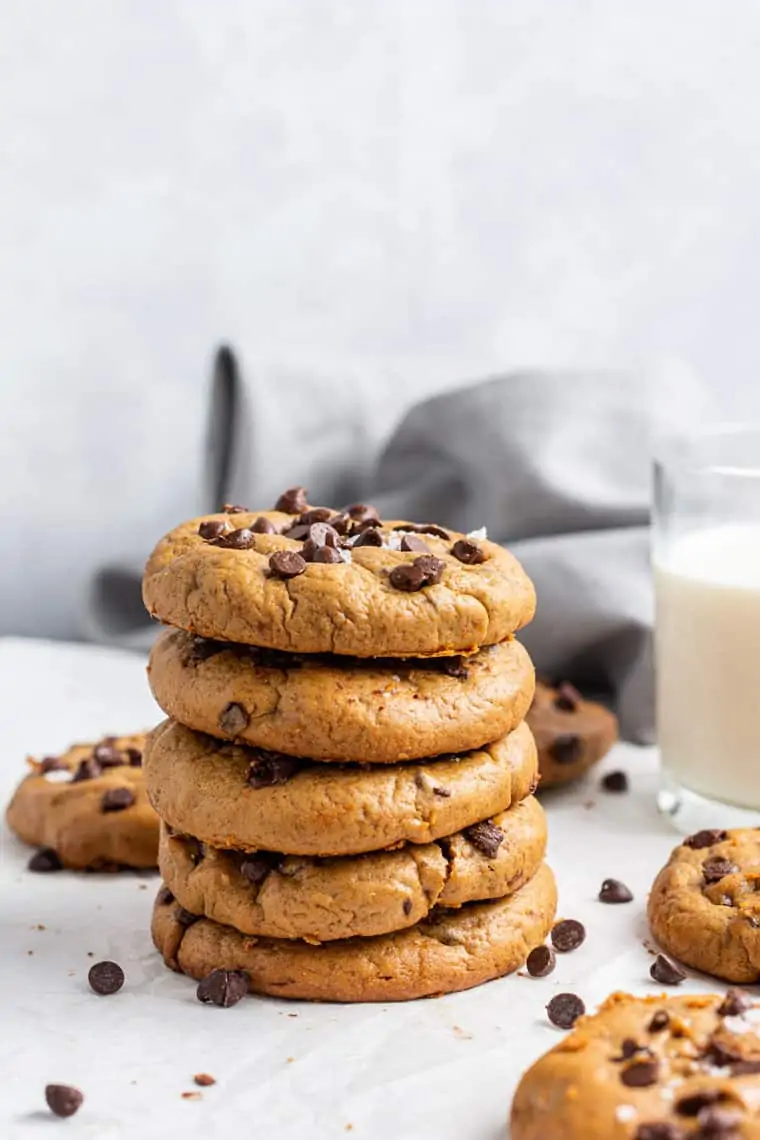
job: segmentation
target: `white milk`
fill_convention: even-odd
[[[733,525],[704,530],[672,541],[667,553],[658,555],[655,561],[658,734],[664,770],[683,786],[708,797],[747,808],[760,809],[760,526]]]

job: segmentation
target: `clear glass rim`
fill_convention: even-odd
[[[747,422],[727,421],[713,425],[669,431],[658,437],[653,448],[653,462],[657,467],[685,472],[697,472],[737,478],[760,479],[760,419]],[[749,439],[756,438],[758,443],[758,459],[753,463],[738,461],[729,463],[716,461],[700,456],[699,449],[713,443],[742,437]]]

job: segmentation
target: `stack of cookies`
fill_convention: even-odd
[[[535,797],[538,754],[525,718],[535,690],[532,663],[513,633],[533,617],[534,589],[515,558],[480,534],[460,535],[433,525],[381,520],[373,508],[358,504],[341,511],[309,507],[302,487],[282,495],[273,511],[251,512],[239,507],[181,525],[161,540],[145,568],[144,598],[150,613],[168,626],[154,646],[148,674],[155,697],[169,717],[151,734],[145,751],[145,774],[149,798],[162,820],[160,866],[164,882],[153,911],[153,938],[168,965],[201,980],[221,970],[253,991],[299,998],[348,1001],[400,1000],[464,989],[513,971],[548,934],[557,904],[553,874],[543,863],[546,837],[544,815]]]

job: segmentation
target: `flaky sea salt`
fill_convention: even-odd
[[[627,1104],[623,1104],[616,1107],[615,1112],[615,1117],[618,1122],[623,1123],[630,1122],[636,1118],[638,1114],[637,1110],[633,1105]]]
[[[487,540],[487,528],[483,526],[467,533],[466,538],[473,540]]]
[[[70,770],[66,769],[53,769],[43,774],[43,778],[47,781],[55,783],[59,783],[70,782],[72,778],[72,774]]]

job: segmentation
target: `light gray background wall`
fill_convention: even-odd
[[[138,556],[164,526],[198,507],[198,468],[210,347],[226,337],[242,350],[247,367],[290,379],[276,390],[297,399],[309,370],[352,376],[388,394],[379,414],[389,417],[415,395],[496,370],[525,365],[687,367],[751,403],[760,370],[757,306],[760,295],[760,4],[744,0],[126,0],[32,0],[0,10],[0,630],[79,633],[85,584],[96,562]]]

